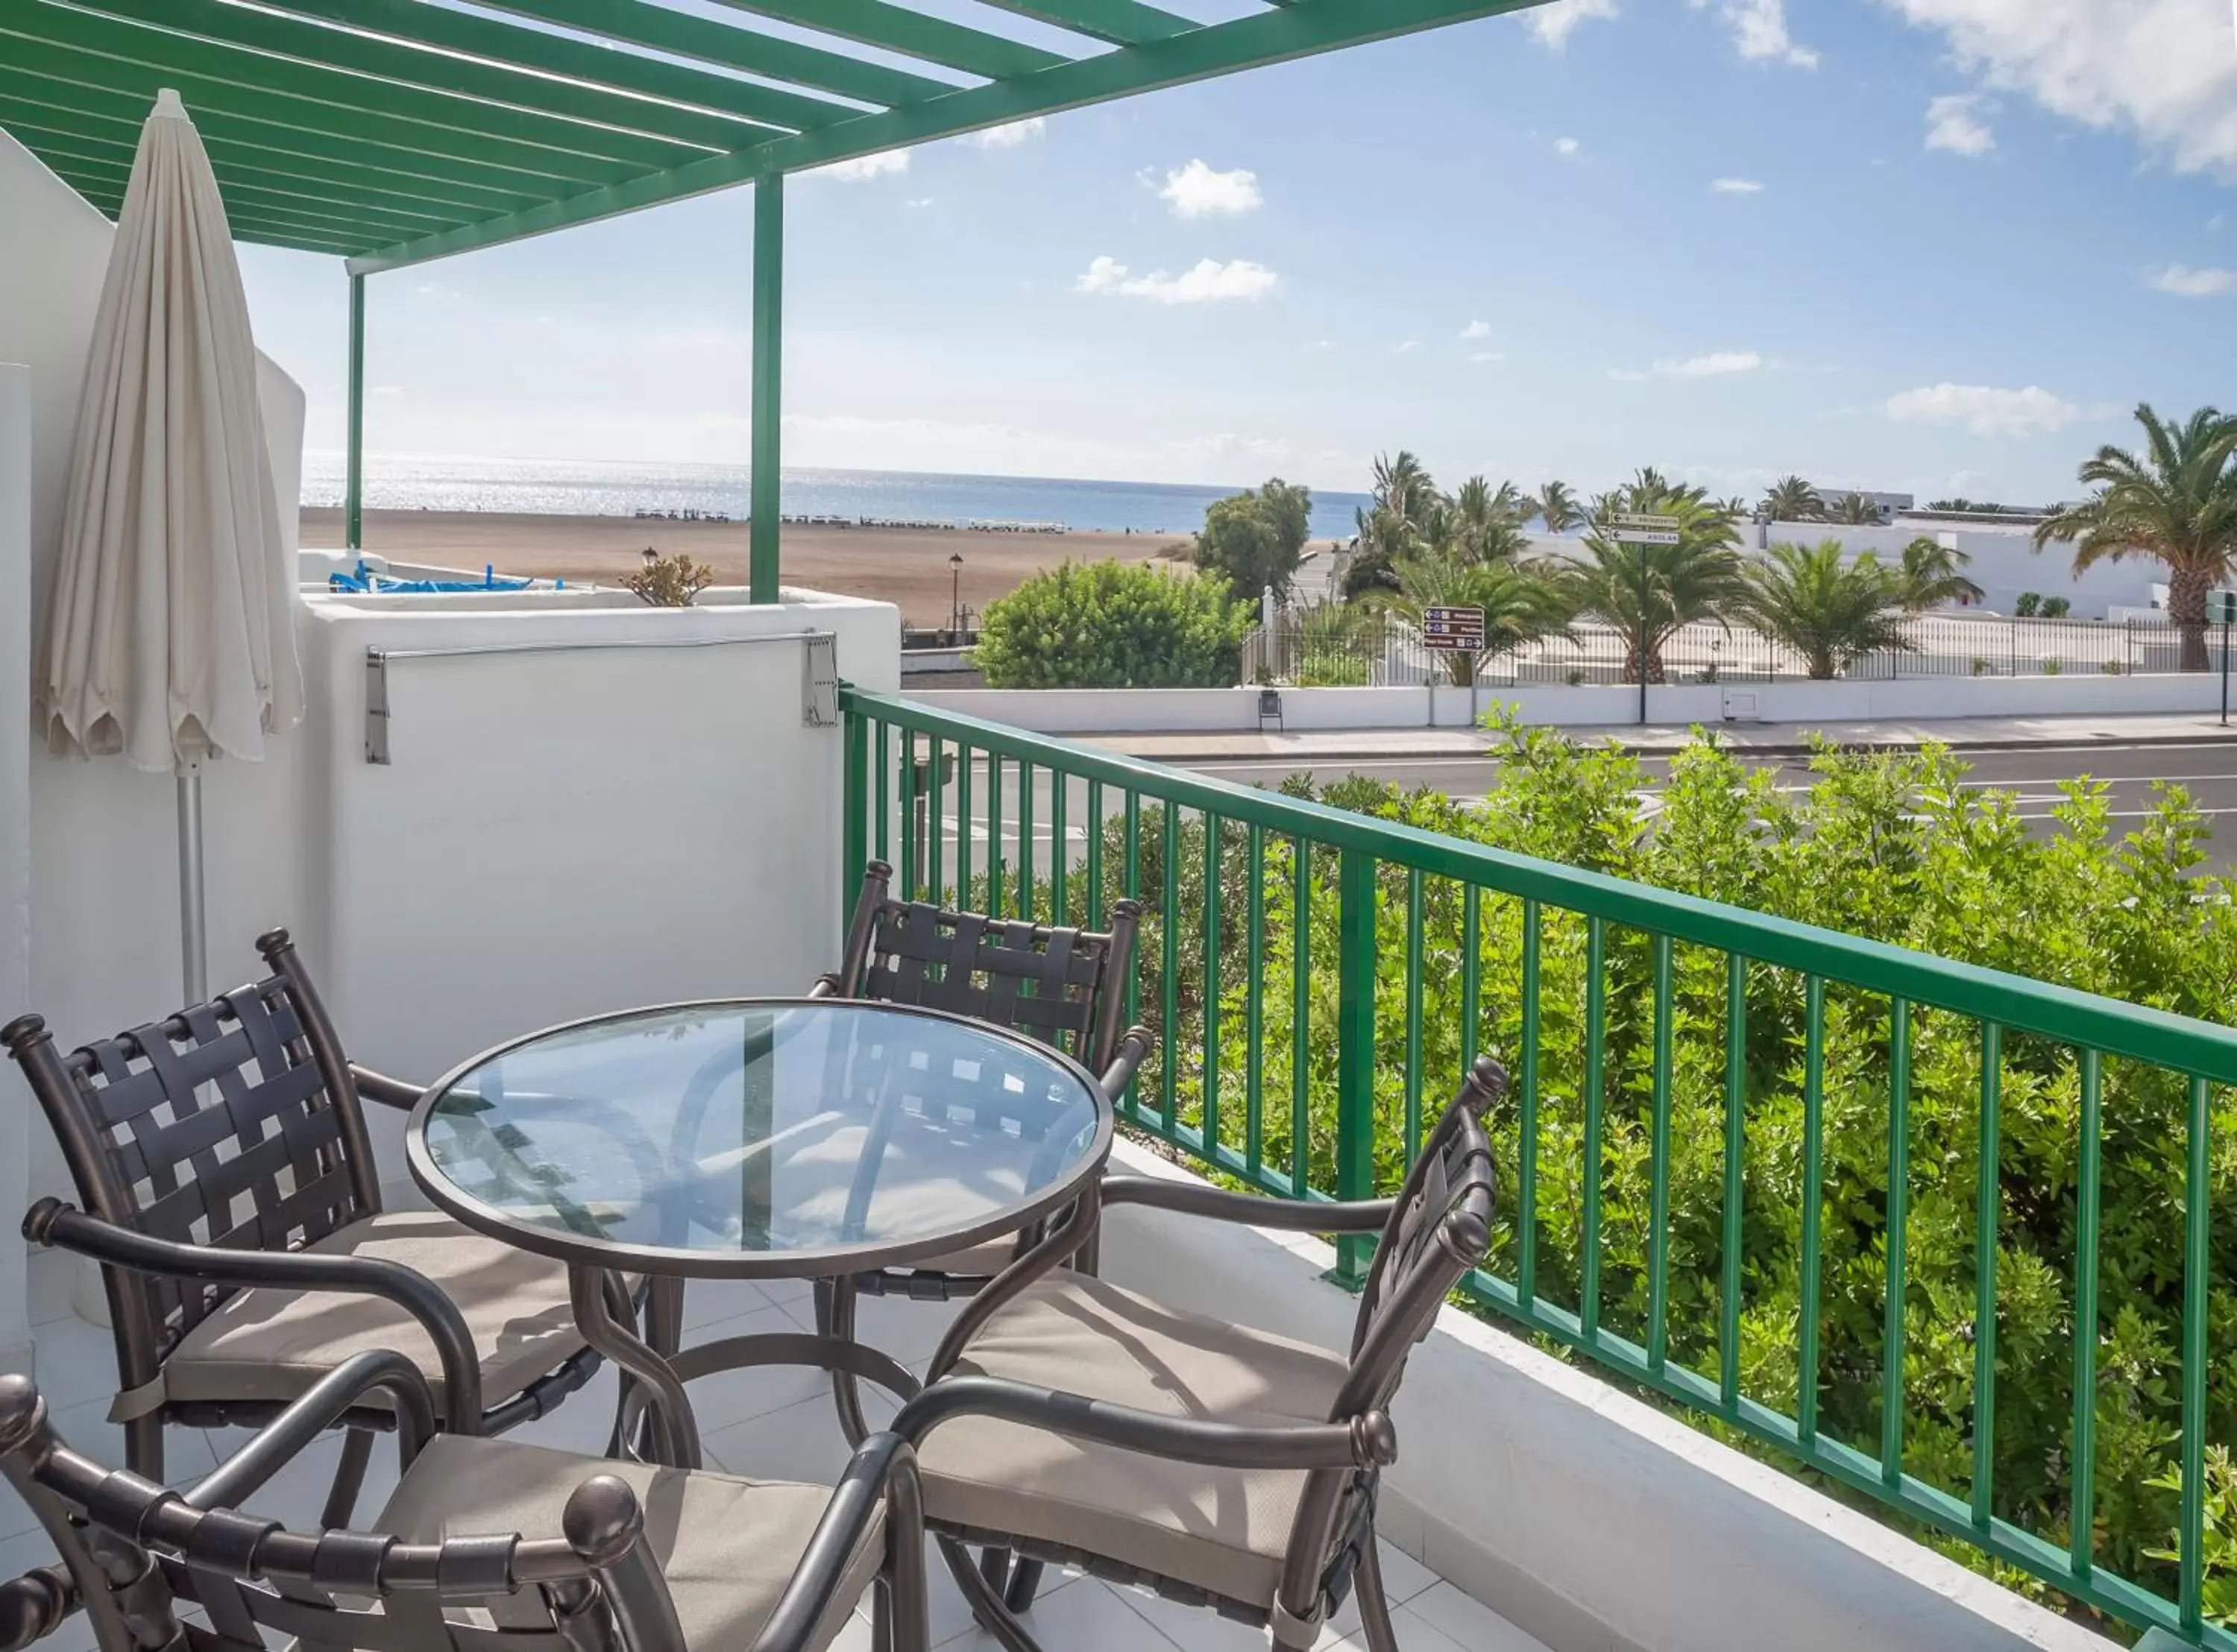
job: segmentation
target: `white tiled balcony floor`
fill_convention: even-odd
[[[691,1385],[709,1465],[756,1478],[829,1482],[848,1455],[821,1372],[777,1367],[721,1374]],[[1052,1569],[1030,1619],[1046,1652],[1245,1652],[1269,1645],[1265,1633],[1138,1590]],[[122,1432],[104,1419],[115,1385],[110,1333],[66,1313],[36,1326],[36,1377],[64,1439],[106,1463],[122,1465]],[[1403,1652],[1547,1652],[1543,1646],[1459,1589],[1386,1543],[1382,1563]],[[813,1327],[807,1287],[795,1284],[694,1283],[687,1293],[687,1341]],[[862,1302],[858,1334],[921,1371],[953,1311],[932,1305],[871,1300]],[[512,1437],[594,1454],[601,1451],[612,1418],[616,1379],[609,1369],[546,1418]],[[330,1434],[285,1471],[254,1502],[254,1511],[307,1529],[313,1524],[340,1446]],[[934,1643],[947,1652],[993,1652],[998,1643],[976,1626],[936,1556],[931,1563]],[[0,1487],[0,1578],[53,1561],[53,1550],[27,1508]],[[179,1484],[195,1480],[247,1436],[242,1432],[173,1429],[167,1432],[167,1468]],[[385,1503],[398,1472],[390,1441],[380,1440],[357,1511],[368,1523]],[[1325,1629],[1316,1652],[1365,1652],[1356,1606],[1351,1604]],[[82,1616],[41,1646],[55,1652],[86,1652],[93,1641]],[[870,1652],[869,1624],[858,1616],[836,1643],[835,1652]],[[865,1402],[874,1425],[892,1411],[867,1386]]]

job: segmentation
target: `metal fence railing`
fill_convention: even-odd
[[[2212,1123],[2237,1080],[2237,1030],[1635,884],[850,688],[845,691],[843,863],[851,879],[873,855],[895,865],[902,893],[1048,923],[1098,925],[1122,895],[1146,909],[1131,1010],[1161,1036],[1121,1116],[1211,1170],[1275,1198],[1360,1200],[1394,1187],[1479,1049],[1511,1066],[1514,1102],[1499,1122],[1501,1228],[1492,1260],[1466,1286],[1475,1301],[1877,1504],[2031,1574],[2123,1622],[2231,1652],[2237,1640],[2207,1609],[2223,1516],[2208,1522],[2209,1465],[2236,1429],[2208,1408],[2214,1328],[2237,1324],[2237,1296],[2214,1269],[2215,1210],[2237,1202]],[[2164,1500],[2166,1542],[2109,1548],[2098,1514],[2141,1496]],[[2165,1472],[2096,1480],[2102,1438],[2145,1441]],[[2062,1131],[2063,1185],[2029,1185],[2009,1166]],[[2049,1315],[2069,1329],[2049,1351],[1998,1333]],[[2059,1442],[1999,1457],[2000,1416]],[[1371,1241],[1344,1240],[1339,1275],[1362,1280]]]
[[[2158,674],[2182,670],[2182,633],[2174,626],[2138,621],[2105,622],[1963,616],[1936,613],[1903,621],[1909,648],[1877,650],[1855,660],[1842,675],[1851,680],[1954,676]],[[1365,614],[1346,624],[1290,618],[1249,634],[1243,654],[1243,681],[1308,686],[1385,686],[1469,681],[1468,659],[1427,649],[1415,629],[1398,620]],[[1487,656],[1475,665],[1475,681],[1486,686],[1607,684],[1637,681],[1630,636],[1614,628],[1580,622],[1567,632]],[[1662,680],[1672,684],[1763,681],[1807,677],[1806,663],[1793,650],[1737,622],[1729,629],[1712,622],[1686,625],[1661,648]],[[2203,641],[2211,668],[2219,669],[2220,632],[2214,629]]]

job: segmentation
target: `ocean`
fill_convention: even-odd
[[[782,476],[782,508],[787,517],[824,516],[902,523],[985,523],[1053,524],[1079,531],[1194,532],[1211,503],[1243,488],[869,471],[787,469]],[[622,517],[687,510],[742,518],[748,515],[749,473],[747,467],[368,454],[364,499],[367,508]],[[337,507],[343,502],[344,460],[340,451],[306,451],[301,497],[304,504]],[[1365,495],[1315,492],[1311,530],[1315,537],[1349,536]]]

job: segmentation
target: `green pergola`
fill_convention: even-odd
[[[0,124],[95,206],[113,216],[121,205],[142,120],[159,88],[176,88],[198,123],[238,240],[344,256],[350,280],[346,543],[361,546],[364,280],[369,275],[744,183],[755,185],[750,563],[754,601],[777,600],[783,180],[791,172],[1541,3],[1542,0],[1242,0],[1250,14],[1209,23],[1183,14],[1207,0],[947,0],[940,16],[889,0],[722,0],[696,14],[644,0],[0,0]],[[1007,15],[1046,26],[1023,40],[997,26]]]

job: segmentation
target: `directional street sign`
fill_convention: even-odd
[[[2207,596],[2207,619],[2209,623],[2227,625],[2237,622],[2237,590],[2213,590]]]
[[[1627,545],[1676,546],[1681,543],[1682,523],[1679,518],[1669,516],[1629,514],[1617,514],[1611,518],[1611,534],[1616,543]]]
[[[1481,652],[1485,642],[1485,613],[1481,607],[1432,607],[1425,609],[1422,628],[1424,646],[1431,650]]]

